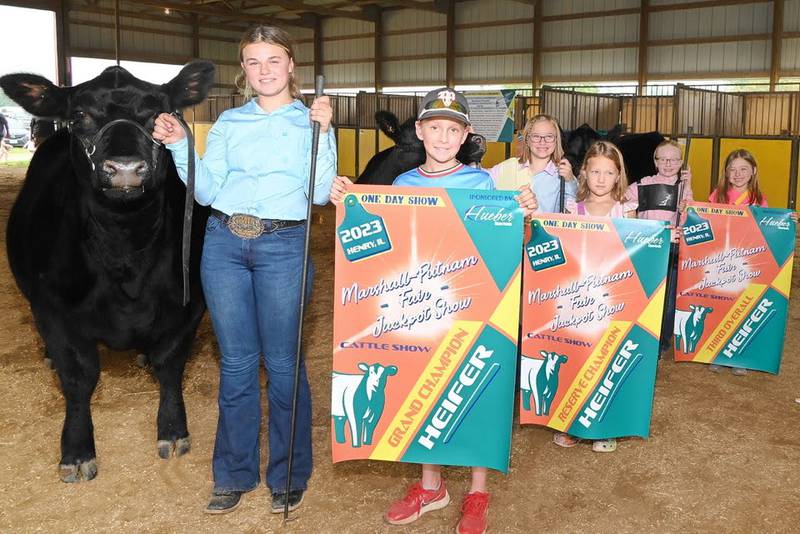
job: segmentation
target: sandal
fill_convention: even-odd
[[[614,452],[617,447],[617,443],[616,439],[609,439],[605,440],[597,440],[593,442],[592,447],[593,452]]]
[[[554,433],[553,442],[557,445],[564,448],[571,448],[575,446],[583,440],[572,436],[566,433],[559,432],[555,434]]]

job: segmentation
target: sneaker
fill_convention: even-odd
[[[614,452],[617,448],[617,443],[616,439],[607,439],[605,440],[595,440],[592,445],[592,450],[595,452]]]
[[[443,508],[448,505],[450,501],[450,497],[447,491],[443,480],[441,480],[438,490],[425,490],[420,482],[415,483],[409,488],[405,497],[392,503],[384,516],[385,520],[390,524],[395,525],[403,525],[411,523],[415,521],[425,513]]]
[[[237,508],[241,503],[241,497],[244,492],[232,490],[213,490],[209,503],[205,509],[204,512],[208,514],[223,514],[231,512]]]
[[[558,432],[554,434],[553,439],[554,444],[566,448],[571,448],[575,446],[583,440],[572,436],[566,433]]]
[[[285,508],[287,494],[283,492],[278,493],[273,493],[272,496],[271,513],[283,513]],[[293,511],[299,507],[304,498],[304,490],[291,490],[288,494],[288,502],[289,504],[288,511]]]
[[[462,515],[455,531],[459,534],[485,534],[488,522],[488,516],[489,494],[481,492],[473,492],[467,494],[464,499],[461,510]]]

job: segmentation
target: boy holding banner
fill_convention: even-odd
[[[495,188],[492,179],[485,171],[466,166],[456,160],[456,155],[461,145],[466,139],[470,129],[469,109],[466,99],[462,94],[450,88],[441,88],[428,93],[423,100],[416,122],[416,134],[422,140],[426,153],[426,161],[419,167],[402,174],[395,179],[393,185],[423,187],[465,188],[490,190]],[[387,522],[394,525],[402,525],[412,523],[427,512],[444,508],[451,500],[441,476],[441,465],[422,464],[422,480],[412,485],[403,498],[391,504],[384,516]],[[472,481],[470,491],[464,498],[461,518],[456,531],[463,534],[486,532],[489,496],[486,486],[487,467],[472,467]],[[529,183],[519,188],[520,193],[516,198],[527,218],[538,207]],[[335,203],[342,202],[350,184],[349,180],[343,177],[336,177],[331,190],[331,200]]]
[[[677,280],[678,243],[679,237],[677,230],[680,214],[687,202],[693,200],[691,185],[692,174],[689,168],[682,168],[683,158],[681,146],[675,141],[666,140],[658,145],[654,153],[655,165],[658,171],[656,175],[642,178],[640,182],[629,185],[626,195],[626,201],[638,204],[638,218],[642,219],[670,221],[671,238],[672,244],[670,250],[669,267],[673,272],[667,279]],[[674,325],[676,291],[677,285],[673,283],[667,289],[659,350],[663,353],[670,347]]]

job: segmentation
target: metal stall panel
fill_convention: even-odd
[[[724,179],[724,166],[725,159],[730,152],[736,149],[743,148],[752,152],[758,165],[758,176],[761,189],[765,195],[770,206],[784,208],[788,207],[790,183],[791,149],[791,140],[728,138],[722,138],[720,142],[720,152],[719,163],[720,173],[719,180]]]
[[[688,161],[692,174],[692,179],[691,183],[694,199],[700,201],[707,201],[712,189],[712,178],[713,138],[697,138],[693,137],[691,141],[690,150]],[[680,138],[677,141],[685,147],[686,138]]]
[[[673,135],[685,135],[689,127],[693,128],[694,133],[698,135],[743,135],[744,99],[743,95],[687,87],[679,84],[676,88],[675,95],[677,106],[674,113],[673,126]]]
[[[341,128],[337,130],[337,138],[338,168],[337,173],[340,175],[355,178],[356,174],[356,164],[355,129],[349,128]]]
[[[545,88],[540,91],[541,112],[555,117],[559,122],[562,128],[569,130],[574,129],[585,123],[595,129],[610,129],[620,122],[620,111],[621,101],[620,97],[570,91],[549,89]]]

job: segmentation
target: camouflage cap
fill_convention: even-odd
[[[445,87],[433,90],[426,94],[422,101],[417,120],[421,120],[436,117],[453,119],[464,123],[470,125],[468,102],[462,93],[448,87]]]

